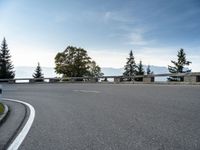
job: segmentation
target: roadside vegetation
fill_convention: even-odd
[[[34,81],[39,82],[43,82],[44,80],[43,81],[44,76],[42,72],[42,67],[41,69],[40,64],[38,61],[38,64],[35,70],[35,71],[32,76],[33,76],[33,78],[37,79]]]
[[[168,69],[170,73],[184,73],[191,72],[191,70],[184,67],[184,66],[188,66],[192,63],[191,61],[187,61],[186,56],[186,52],[185,54],[184,49],[180,49],[178,52],[177,57],[177,61],[172,61],[170,62],[174,65],[172,66],[168,66]],[[169,77],[168,80],[171,81],[183,81],[183,77],[177,77],[171,76],[173,77]]]
[[[2,103],[0,103],[0,116],[4,111],[4,107]]]
[[[68,46],[64,51],[60,52],[57,53],[54,59],[55,63],[55,72],[65,78],[74,77],[97,77],[105,75],[101,72],[101,69],[94,60],[90,57],[85,49],[72,46]],[[1,45],[0,50],[0,79],[11,79],[15,77],[15,75],[14,66],[12,65],[11,56],[9,52],[8,46],[5,38],[4,38]],[[133,51],[131,50],[127,59],[126,63],[124,67],[124,71],[123,76],[130,77],[128,76],[143,75],[150,75],[154,73],[152,72],[149,63],[146,70],[145,71],[141,60],[137,63],[133,54]],[[178,51],[177,57],[177,61],[175,61],[171,60],[172,65],[168,65],[168,69],[170,73],[183,73],[190,72],[192,71],[187,68],[184,66],[188,66],[192,63],[186,59],[186,54],[183,48]],[[33,78],[35,78],[35,81],[43,82],[44,75],[43,75],[41,66],[40,65],[38,61],[38,64],[33,74]],[[183,81],[183,77],[180,77],[172,76],[168,78],[168,81]],[[141,81],[142,78],[137,78],[136,81]],[[131,81],[131,77],[127,79]]]
[[[0,50],[0,79],[13,79],[15,76],[15,72],[13,71],[14,67],[12,64],[11,57],[10,53],[9,52],[8,46],[5,38],[4,38],[1,45]]]
[[[62,77],[85,77],[83,76],[96,77],[101,76],[104,74],[101,72],[101,68],[97,65],[95,61],[90,58],[87,53],[87,51],[81,48],[73,47],[74,46],[69,46],[62,52],[57,53],[57,54],[55,58],[55,66],[56,64],[55,70],[57,74],[60,74],[64,76]]]
[[[123,74],[124,76],[128,76],[141,75],[148,74],[146,75],[152,74],[153,74],[153,73],[150,68],[150,65],[148,65],[146,72],[145,72],[141,59],[138,64],[135,62],[135,58],[133,54],[132,49],[129,54],[129,58],[128,56],[126,64],[124,67],[125,72]],[[139,81],[143,80],[141,79],[143,78],[137,78],[134,80]],[[127,79],[130,81],[131,79],[132,78]]]

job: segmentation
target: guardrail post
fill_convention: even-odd
[[[146,83],[151,83],[155,81],[153,80],[155,80],[153,76],[144,76],[143,78],[143,82]]]
[[[98,78],[94,77],[95,78],[90,78],[89,81],[93,83],[94,83],[98,82]]]
[[[29,79],[29,83],[35,83],[35,80],[33,79]]]
[[[184,78],[184,82],[188,82],[193,83],[200,82],[200,75],[196,75],[190,74],[192,75],[185,75]]]
[[[123,79],[120,77],[114,77],[114,83],[118,83],[122,82]]]
[[[61,81],[60,80],[56,78],[51,78],[50,80],[49,78],[49,83],[53,83]]]
[[[15,79],[12,79],[8,80],[8,83],[14,84],[16,81]]]

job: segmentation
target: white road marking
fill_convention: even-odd
[[[90,93],[100,93],[100,91],[96,91],[86,90],[74,90],[72,91],[77,92]]]
[[[9,99],[3,98],[3,100],[15,102],[23,104],[27,106],[30,110],[30,114],[28,119],[25,125],[21,131],[10,145],[7,150],[17,150],[22,143],[29,131],[31,127],[35,117],[35,110],[33,106],[26,102],[21,101],[19,100]]]

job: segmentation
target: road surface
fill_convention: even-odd
[[[124,150],[128,149],[141,150],[200,150],[200,86],[154,85],[108,84],[9,84],[3,86],[4,92],[2,97],[20,100],[30,103],[35,109],[35,119],[29,132],[19,149],[24,150],[43,150],[78,149],[83,150],[88,149],[103,150]]]

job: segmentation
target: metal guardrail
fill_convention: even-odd
[[[72,83],[81,82],[89,82],[96,83],[101,81],[102,82],[107,82],[108,79],[113,79],[113,83],[127,82],[131,82],[131,83],[135,82],[146,83],[155,83],[155,78],[158,77],[183,77],[184,80],[181,82],[190,83],[200,83],[200,72],[191,72],[193,73],[188,73],[166,74],[156,74],[144,75],[126,76],[109,76],[91,77],[77,77],[59,78],[24,78],[6,79],[0,79],[0,82],[11,83],[29,83],[42,82],[49,83],[68,82]],[[141,79],[139,80],[136,79]],[[168,81],[167,83],[169,83]]]

